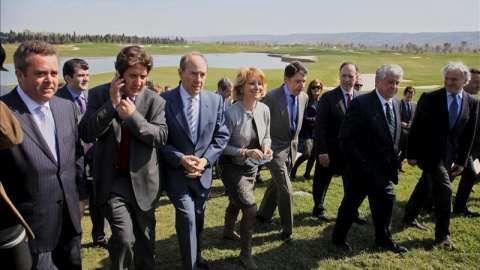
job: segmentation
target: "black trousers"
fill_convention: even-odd
[[[325,199],[328,188],[335,173],[334,169],[331,167],[324,167],[317,161],[315,165],[315,170],[313,182],[312,187],[312,192],[314,203],[313,214],[319,214],[324,211],[325,211],[324,204]],[[344,190],[344,194],[346,193],[348,184],[347,179],[348,175],[345,171],[341,174]],[[358,212],[358,208],[363,201],[363,199],[358,206],[355,213],[355,217],[358,217],[359,213]]]
[[[347,242],[347,235],[355,217],[358,208],[367,195],[375,228],[375,245],[386,248],[395,246],[391,233],[391,222],[396,196],[393,188],[393,184],[389,181],[383,186],[376,187],[358,179],[354,179],[357,181],[352,181],[347,187],[345,195],[339,208],[336,222],[332,237],[333,243],[337,245],[342,244]]]
[[[449,174],[443,163],[431,171],[424,171],[421,176],[406,206],[404,220],[406,222],[410,222],[417,218],[422,207],[429,197],[429,193],[433,201],[436,227],[435,228],[435,238],[437,242],[442,241],[445,237],[450,235],[449,226],[452,201],[452,187]]]
[[[474,160],[472,156],[470,156],[467,162],[467,166],[465,167],[460,180],[457,191],[453,208],[454,211],[460,211],[460,212],[466,208],[468,199],[472,191],[472,189],[476,179],[476,172],[474,166]],[[474,157],[477,158],[477,156]]]

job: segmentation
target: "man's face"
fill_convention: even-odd
[[[406,92],[408,93],[404,94],[404,100],[407,102],[411,102],[413,98],[414,94],[410,92]]]
[[[232,93],[233,87],[232,85],[230,88],[229,86],[226,90],[222,90],[219,86],[218,91],[223,98],[225,99],[230,98]]]
[[[375,78],[376,86],[380,94],[385,100],[389,100],[394,97],[398,90],[401,77],[393,74],[387,74],[387,75],[382,82],[377,77]]]
[[[77,67],[74,67],[75,71],[72,78],[68,75],[65,76],[65,81],[66,81],[69,88],[76,93],[79,94],[83,91],[85,91],[88,89],[89,79],[89,70],[85,70]]]
[[[459,70],[452,70],[446,72],[444,81],[444,85],[447,91],[451,93],[457,93],[466,85],[467,81],[467,79],[462,76],[462,72]]]
[[[361,91],[363,86],[363,81],[360,79],[358,79],[354,84],[354,89],[358,91]]]
[[[50,100],[57,90],[59,69],[58,68],[58,58],[54,55],[43,55],[30,53],[27,58],[27,62],[30,63],[25,74],[17,68],[15,71],[20,86],[27,95],[38,104],[44,104]]]
[[[141,92],[145,85],[147,79],[148,73],[146,67],[140,64],[136,64],[135,66],[130,67],[124,72],[123,76],[125,84],[122,91],[125,95],[131,98],[135,97]]]
[[[478,93],[480,89],[480,74],[471,74],[471,79],[468,84],[464,86],[464,90],[469,93],[473,95],[478,95]]]
[[[305,86],[307,77],[303,74],[299,72],[297,72],[293,77],[289,78],[285,76],[284,79],[286,85],[291,95],[297,96],[302,92]]]
[[[339,78],[341,87],[346,91],[351,91],[358,77],[357,74],[356,70],[354,65],[348,64],[350,65],[345,65],[340,71]]]
[[[199,94],[205,82],[207,73],[207,65],[203,58],[197,55],[193,55],[188,58],[185,64],[185,70],[180,69],[178,70],[181,81],[183,86],[190,96],[195,96]]]

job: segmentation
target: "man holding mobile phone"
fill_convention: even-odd
[[[157,149],[163,147],[166,142],[168,132],[165,117],[165,101],[153,91],[144,90],[147,77],[153,66],[153,59],[140,46],[126,46],[119,52],[115,65],[117,73],[112,82],[92,88],[89,93],[87,110],[79,125],[79,131],[82,139],[86,142],[98,141],[94,155],[93,186],[95,194],[95,202],[100,206],[112,229],[112,234],[108,244],[108,249],[112,263],[112,269],[127,269],[134,260],[135,269],[155,269],[155,226],[156,222],[154,212],[156,204],[162,191],[159,172]]]

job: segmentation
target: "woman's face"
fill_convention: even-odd
[[[323,86],[319,83],[315,83],[317,84],[312,85],[311,90],[312,95],[314,98],[318,98],[320,95],[323,89]]]
[[[243,88],[244,94],[243,99],[246,100],[260,100],[262,97],[263,88],[264,86],[260,77],[256,75],[252,76],[250,76],[247,80]]]

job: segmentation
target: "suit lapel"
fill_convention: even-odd
[[[383,107],[380,100],[377,95],[375,90],[374,90],[370,93],[371,97],[370,99],[371,101],[371,107],[375,114],[376,118],[380,123],[380,124],[387,135],[393,140],[392,135],[391,137],[390,131],[385,114]],[[397,118],[398,114],[395,116],[395,120]]]
[[[394,114],[395,120],[395,139],[394,141],[397,146],[400,137],[401,131],[401,114],[400,109],[401,103],[396,97],[392,98],[392,103],[394,108],[393,108],[395,115]]]
[[[199,115],[200,118],[197,125],[198,127],[198,138],[202,138],[202,135],[205,129],[209,117],[215,117],[213,116],[209,116],[211,115],[207,113],[211,111],[208,107],[213,106],[212,102],[205,93],[204,91],[208,91],[203,89],[202,89],[200,93],[200,103],[199,110],[200,108]],[[198,144],[198,139],[197,142]]]
[[[54,157],[51,152],[49,147],[37,125],[32,115],[28,109],[23,101],[18,94],[16,87],[12,92],[11,97],[11,102],[10,107],[14,109],[16,113],[15,115],[19,122],[25,135],[27,135],[44,153],[54,164],[57,164]],[[54,125],[57,125],[56,120]],[[56,128],[58,132],[58,128],[56,127]]]
[[[193,142],[193,139],[191,133],[184,110],[184,108],[180,93],[180,88],[176,88],[176,89],[170,91],[175,91],[170,98],[171,100],[169,108],[171,111],[172,115],[174,115],[178,123],[182,128],[187,135],[189,139]]]
[[[278,97],[277,102],[278,109],[282,116],[284,123],[285,127],[289,130],[291,130],[290,117],[290,113],[288,107],[288,105],[284,91],[283,85],[279,88],[277,88],[277,93],[276,93]]]
[[[343,96],[343,92],[341,88],[339,86],[338,88],[334,90],[336,95],[337,104],[338,104],[341,110],[343,116],[345,116],[346,110],[345,100]]]

